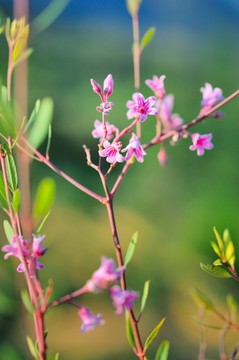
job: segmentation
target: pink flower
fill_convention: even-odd
[[[204,154],[205,150],[210,150],[213,148],[213,144],[211,143],[212,135],[211,133],[207,134],[201,135],[199,133],[195,133],[191,135],[193,144],[188,148],[193,151],[196,150],[198,156],[202,156]]]
[[[24,237],[20,237],[13,236],[11,243],[2,247],[2,251],[6,252],[3,259],[7,259],[11,256],[14,256],[22,262],[18,265],[17,270],[19,272],[25,272],[25,267],[23,261],[24,257],[25,262],[27,266],[31,276],[33,275],[35,270],[40,270],[44,268],[43,264],[39,262],[39,257],[43,256],[47,250],[47,248],[42,247],[42,243],[46,237],[42,236],[37,236],[33,235],[32,243],[27,241],[22,238]],[[17,239],[19,240],[19,244],[21,247],[21,251],[20,253]]]
[[[32,251],[32,255],[36,258],[40,258],[39,257],[44,255],[48,248],[42,246],[42,242],[45,240],[45,236],[39,236],[33,235]]]
[[[164,81],[166,77],[165,75],[160,75],[162,76],[158,77],[155,75],[154,75],[152,80],[150,79],[149,79],[145,81],[146,85],[152,89],[155,95],[158,99],[162,99],[165,95]]]
[[[202,94],[201,109],[199,116],[202,116],[214,106],[224,99],[224,97],[221,89],[217,87],[213,89],[211,84],[207,83],[205,83],[205,87],[201,87],[200,91],[201,91]],[[221,117],[223,114],[220,112],[216,112],[210,115],[211,116],[217,118]]]
[[[92,132],[92,136],[95,138],[99,138],[100,140],[101,141],[105,136],[107,140],[108,140],[112,139],[115,133],[117,133],[119,130],[113,125],[106,122],[106,129],[107,133],[105,135],[105,130],[102,122],[98,120],[95,120],[94,125],[95,129]]]
[[[146,153],[143,149],[138,137],[133,133],[130,139],[128,146],[124,149],[121,151],[127,151],[127,155],[126,153],[125,160],[127,161],[133,157],[134,156],[137,160],[137,161],[141,163],[144,161],[144,157],[146,154]]]
[[[103,145],[104,149],[98,151],[99,155],[102,157],[106,157],[106,161],[110,163],[120,162],[120,163],[124,161],[125,159],[120,153],[121,143],[117,142],[113,142],[112,144],[107,140],[106,139],[103,143]]]
[[[167,130],[174,129],[180,126],[183,122],[182,118],[177,114],[172,114],[174,103],[174,97],[171,93],[163,98],[159,104],[159,117],[163,124],[165,129]]]
[[[116,268],[115,265],[114,261],[105,257],[101,257],[101,264],[98,270],[95,271],[92,276],[90,280],[87,281],[87,286],[90,292],[97,292],[101,290],[101,289],[105,289],[112,283],[116,281],[120,278],[122,274],[125,270],[124,266]]]
[[[118,285],[114,285],[114,286],[110,288],[110,295],[113,301],[113,303],[116,308],[116,314],[120,316],[123,312],[125,308],[126,309],[130,310],[133,306],[134,303],[139,296],[140,295],[136,292],[132,290],[121,290],[121,289]]]
[[[113,91],[114,83],[113,78],[111,74],[109,74],[105,79],[103,85],[103,92],[102,94],[102,89],[100,85],[93,79],[90,80],[90,82],[92,86],[93,91],[98,94],[104,103],[107,102],[107,101],[109,97],[112,93]]]
[[[82,322],[81,331],[83,333],[88,332],[93,330],[95,326],[100,325],[102,325],[106,322],[102,319],[102,315],[100,314],[95,315],[86,307],[81,307],[78,312],[80,318]]]
[[[132,97],[133,101],[127,101],[126,105],[129,109],[127,113],[127,115],[128,119],[139,117],[141,122],[144,122],[147,118],[148,115],[157,115],[157,109],[156,109],[152,107],[155,103],[156,99],[154,96],[148,97],[146,100],[144,97],[141,93],[134,93]]]

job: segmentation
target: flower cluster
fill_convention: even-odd
[[[101,257],[101,266],[93,273],[91,277],[86,283],[86,287],[88,292],[94,293],[98,293],[102,290],[109,288],[109,293],[112,299],[114,305],[116,309],[116,314],[121,315],[125,309],[130,310],[138,297],[138,293],[132,290],[122,290],[118,285],[114,285],[110,288],[111,285],[120,279],[123,274],[125,270],[125,266],[123,266],[116,268],[113,260],[105,257]],[[93,330],[95,326],[105,324],[101,314],[94,315],[89,309],[89,308],[81,306],[78,312],[80,318],[82,322],[81,332],[87,332]]]
[[[177,114],[173,114],[174,96],[171,94],[167,95],[164,86],[165,74],[158,77],[154,75],[152,80],[149,79],[145,81],[146,85],[152,89],[157,100],[158,115],[157,119],[162,126],[164,131],[175,130],[173,129],[180,131],[180,127],[182,126],[183,122],[182,118]],[[200,90],[202,94],[201,109],[199,113],[198,118],[206,116],[214,106],[224,99],[221,89],[217,87],[213,88],[211,84],[205,82],[205,87],[202,87]],[[211,142],[212,134],[208,134],[200,135],[199,133],[189,134],[184,133],[185,137],[191,136],[193,144],[188,148],[193,151],[196,150],[198,155],[200,156],[204,154],[205,150],[210,150],[213,148],[213,144]],[[163,165],[166,163],[167,155],[164,147],[162,147],[158,155],[159,162]],[[220,112],[212,112],[209,116],[216,118],[220,118],[223,114]]]
[[[44,266],[39,260],[40,257],[44,255],[48,248],[41,246],[46,236],[38,236],[34,235],[31,242],[26,240],[21,236],[16,236],[14,235],[11,240],[11,243],[2,247],[2,251],[5,252],[4,259],[8,259],[11,255],[17,258],[22,262],[18,265],[17,270],[19,272],[24,272],[25,270],[24,262],[27,266],[31,276],[34,274],[35,270],[40,270],[44,268]]]

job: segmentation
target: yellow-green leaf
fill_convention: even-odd
[[[55,196],[55,182],[52,178],[48,177],[46,178],[45,178],[39,183],[36,194],[33,206],[33,213],[35,218],[37,219],[42,217],[46,215],[52,207]]]
[[[202,263],[200,265],[201,269],[210,274],[216,277],[223,278],[230,278],[232,277],[231,273],[230,273],[225,269],[221,267],[212,265],[206,265]]]
[[[147,338],[144,345],[144,350],[145,352],[152,343],[156,337],[161,328],[165,321],[165,318],[163,318],[155,327]]]
[[[154,27],[150,27],[145,33],[142,38],[140,45],[141,49],[141,51],[148,45],[149,45],[153,38],[155,34],[156,29]]]

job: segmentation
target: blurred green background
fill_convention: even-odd
[[[140,321],[144,339],[160,319],[165,316],[166,322],[158,337],[158,343],[166,338],[171,342],[170,359],[177,360],[197,359],[200,331],[193,319],[197,314],[197,309],[190,296],[190,287],[197,287],[207,294],[225,311],[225,295],[231,291],[239,302],[238,286],[231,280],[222,280],[211,277],[200,270],[200,262],[211,263],[215,258],[209,243],[214,240],[213,225],[221,232],[228,226],[237,247],[239,238],[238,219],[239,189],[238,150],[239,114],[238,99],[223,107],[226,115],[222,120],[209,119],[194,130],[203,133],[212,132],[215,149],[200,157],[188,150],[189,140],[180,141],[174,148],[167,143],[168,165],[162,169],[157,160],[158,148],[148,149],[144,164],[134,164],[116,195],[115,203],[119,234],[124,252],[134,231],[139,231],[139,240],[135,256],[128,269],[128,282],[130,287],[141,291],[146,280],[151,279],[151,289],[145,313]],[[30,44],[34,50],[29,62],[29,112],[38,97],[51,96],[55,104],[51,158],[56,165],[92,189],[102,192],[97,174],[85,164],[84,144],[91,148],[94,158],[98,144],[91,136],[94,120],[100,117],[95,109],[99,100],[92,91],[89,81],[91,77],[101,84],[108,73],[112,73],[116,84],[112,98],[115,106],[108,119],[121,129],[128,125],[125,103],[134,93],[131,51],[132,38],[131,21],[123,0],[71,1],[61,16],[43,32],[34,35],[34,27]],[[144,80],[163,73],[167,76],[165,84],[167,92],[175,94],[175,110],[187,122],[196,116],[200,108],[201,94],[199,89],[206,82],[222,88],[226,97],[239,87],[239,30],[238,13],[232,2],[197,0],[144,0],[140,12],[141,36],[149,26],[156,26],[156,37],[142,55],[141,91],[146,97],[152,94],[144,84]],[[34,163],[32,167],[32,189],[34,194],[38,181],[46,176],[53,176],[57,184],[57,196],[52,213],[44,228],[49,249],[43,261],[46,267],[39,275],[46,286],[49,277],[55,282],[54,297],[60,296],[81,286],[99,265],[101,256],[115,257],[105,208],[64,181],[42,165]],[[134,359],[124,334],[124,318],[116,317],[107,294],[85,296],[81,303],[88,306],[95,312],[102,312],[107,324],[88,334],[80,334],[80,321],[74,308],[66,304],[49,312],[46,325],[49,331],[48,346],[53,353],[59,351],[62,359],[77,360]],[[4,262],[2,257],[0,264],[1,296],[0,301],[0,359],[30,359],[26,348],[25,333],[32,334],[32,324],[19,300],[19,289],[25,288],[23,277],[15,272],[16,263],[12,261]],[[217,359],[218,331],[208,330],[208,359]],[[7,48],[1,38],[0,67],[2,82],[5,82]],[[154,132],[154,120],[149,118],[143,125],[143,138],[146,142]],[[48,2],[30,1],[31,21]],[[7,1],[2,3],[2,13],[11,17],[11,5]],[[238,334],[232,334],[232,344],[235,344]],[[116,179],[118,172],[115,168],[111,178]],[[152,359],[157,343],[149,354]],[[5,244],[6,240],[3,234],[1,244]],[[229,337],[228,351],[232,346]],[[208,322],[215,323],[213,317]]]

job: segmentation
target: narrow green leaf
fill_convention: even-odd
[[[224,245],[221,237],[217,231],[215,227],[214,226],[213,230],[218,243],[219,248],[221,252],[221,254],[224,250]]]
[[[135,341],[133,333],[132,328],[130,321],[129,313],[126,311],[125,310],[125,315],[126,329],[126,333],[127,339],[129,344],[132,348],[135,347]]]
[[[36,18],[32,21],[32,25],[31,28],[33,29],[34,35],[43,31],[49,27],[61,14],[64,10],[71,0],[52,0]]]
[[[211,245],[212,247],[217,256],[220,258],[222,257],[222,254],[217,244],[213,241],[212,240]]]
[[[195,288],[192,288],[190,292],[192,297],[194,301],[197,305],[197,306],[205,308],[209,310],[214,310],[214,305],[210,298],[202,292],[202,291]]]
[[[58,352],[55,356],[54,360],[59,360],[60,356],[60,354]]]
[[[51,98],[46,97],[41,101],[39,111],[37,112],[37,116],[34,117],[34,121],[28,131],[28,140],[33,147],[37,148],[42,144],[46,137],[48,133],[50,124],[51,124],[53,116],[53,102]]]
[[[155,34],[156,30],[154,27],[150,27],[145,33],[142,38],[140,45],[141,49],[141,51],[148,45],[149,45],[153,38]]]
[[[30,57],[30,56],[33,52],[33,49],[31,48],[27,48],[27,49],[22,52],[22,53],[17,59],[14,63],[14,68],[19,65],[19,64],[25,60]]]
[[[27,290],[23,290],[22,289],[21,294],[22,301],[27,311],[31,314],[35,313],[34,312],[34,308],[31,301]]]
[[[138,13],[140,5],[141,5],[142,0],[126,0],[126,4],[128,11],[132,17]]]
[[[5,187],[3,179],[2,173],[0,170],[0,204],[1,208],[6,208],[8,207],[8,203],[7,203]]]
[[[168,358],[170,344],[169,341],[165,340],[161,342],[158,349],[156,353],[155,360],[167,360]]]
[[[14,236],[14,232],[10,224],[7,220],[4,220],[3,222],[3,226],[5,233],[5,234],[7,238],[9,243],[11,244],[12,242],[12,237]]]
[[[235,250],[234,245],[232,241],[230,241],[227,245],[226,247],[225,254],[226,259],[228,263],[229,264],[233,267],[234,267],[235,261]]]
[[[216,277],[223,278],[231,278],[232,276],[229,272],[221,267],[212,265],[206,265],[202,263],[200,263],[200,266],[202,270]]]
[[[127,250],[125,257],[125,262],[124,262],[126,266],[128,265],[133,256],[137,242],[138,238],[138,232],[135,232],[132,237]]]
[[[17,188],[13,193],[13,208],[15,213],[17,213],[18,212],[20,208],[21,194],[19,189]]]
[[[144,285],[143,293],[142,295],[141,302],[140,313],[142,313],[145,307],[148,296],[150,283],[150,280],[147,280]]]
[[[35,231],[35,234],[38,235],[41,233],[43,227],[51,212],[50,210],[44,217],[40,223]]]
[[[144,348],[145,352],[152,343],[156,337],[158,333],[165,321],[165,318],[163,318],[155,327],[147,338],[145,342]]]
[[[29,336],[26,336],[26,338],[29,350],[31,354],[34,358],[34,359],[38,359],[38,353],[32,340]]]
[[[13,50],[12,57],[12,61],[15,62],[17,61],[24,51],[28,40],[29,30],[29,25],[25,25],[21,32],[21,33],[16,42]]]
[[[49,157],[50,146],[51,144],[52,133],[52,129],[51,125],[49,125],[48,134],[47,140],[46,151],[46,156]]]
[[[35,105],[32,111],[29,119],[24,130],[25,131],[26,131],[31,128],[32,124],[34,124],[34,123],[36,120],[37,115],[39,111],[41,102],[38,98],[35,103]]]
[[[18,178],[17,171],[14,158],[13,157],[10,153],[7,153],[5,160],[6,165],[7,177],[10,188],[13,193],[17,188],[18,182]]]
[[[33,214],[35,218],[40,218],[44,216],[45,217],[49,212],[52,206],[55,196],[55,183],[53,179],[49,177],[45,178],[39,183],[36,194],[33,206]]]

